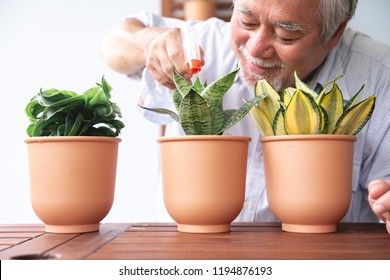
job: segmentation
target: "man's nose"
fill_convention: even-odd
[[[273,41],[272,34],[269,34],[267,31],[260,29],[257,32],[253,33],[247,43],[247,48],[251,56],[256,57],[265,58],[263,59],[271,58],[275,55],[275,50],[273,46]]]

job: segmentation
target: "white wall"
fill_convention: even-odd
[[[375,39],[383,42],[390,45],[390,19],[389,15],[390,11],[390,0],[359,0],[355,16],[352,19],[349,23],[350,27],[365,33],[369,35]]]
[[[113,100],[119,104],[122,109],[126,126],[121,136],[123,140],[120,146],[115,203],[105,222],[114,222],[157,221],[156,203],[158,162],[157,146],[155,139],[158,134],[158,127],[141,118],[136,105],[140,84],[110,70],[99,57],[98,48],[101,39],[105,33],[127,15],[146,9],[159,13],[160,9],[160,0],[139,1],[135,0],[0,0],[0,96],[2,100],[0,110],[1,127],[0,164],[0,224],[9,223],[28,223],[39,222],[31,208],[29,192],[26,145],[23,141],[26,137],[25,131],[28,121],[24,114],[24,108],[29,99],[41,88],[57,87],[81,92],[95,84],[104,75],[113,88]],[[356,17],[351,21],[351,26],[360,28],[374,37],[390,44],[389,20],[390,0],[360,0]]]

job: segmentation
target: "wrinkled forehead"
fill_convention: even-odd
[[[263,10],[267,10],[275,12],[283,13],[287,15],[298,15],[306,17],[310,17],[310,15],[316,14],[319,6],[320,0],[233,0],[234,6],[249,10],[254,13],[258,13]]]
[[[298,26],[314,26],[319,25],[317,9],[319,4],[319,0],[234,0],[234,14],[241,13],[251,17],[255,20],[263,21],[266,20],[278,22],[282,22]]]

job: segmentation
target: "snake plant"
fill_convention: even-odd
[[[111,95],[110,96],[111,87],[102,76],[102,82],[95,87],[89,89],[82,94],[71,91],[65,90],[50,89],[37,93],[26,106],[25,112],[30,121],[27,131],[28,136],[34,137],[39,136],[105,136],[114,137],[118,136],[124,125],[117,117],[121,117],[121,112],[118,106],[110,101]]]
[[[174,72],[174,80],[176,88],[173,94],[173,102],[177,112],[162,108],[148,108],[141,106],[141,108],[162,114],[166,114],[170,116],[176,121],[180,123],[186,135],[221,135],[226,130],[234,125],[244,117],[257,102],[264,98],[266,94],[257,96],[250,101],[243,104],[239,110],[233,109],[224,110],[223,105],[223,97],[233,84],[239,68],[230,73],[225,75],[208,85],[202,84],[198,76],[193,83],[189,82],[183,78],[180,74]]]
[[[295,88],[291,87],[285,88],[279,93],[265,80],[261,80],[256,83],[255,90],[255,96],[267,96],[259,101],[257,105],[252,107],[250,114],[257,128],[263,136],[298,134],[338,134],[355,135],[363,128],[370,118],[374,109],[376,96],[373,95],[358,103],[356,103],[365,85],[364,84],[356,94],[349,101],[344,104],[343,95],[336,82],[345,76],[340,76],[326,85],[319,94],[299,79],[296,73],[294,73],[295,81]]]

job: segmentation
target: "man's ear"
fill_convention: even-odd
[[[341,37],[344,32],[348,22],[349,22],[350,18],[351,17],[347,17],[340,25],[338,29],[334,35],[330,39],[328,42],[329,50],[331,50],[337,45],[340,40]]]

